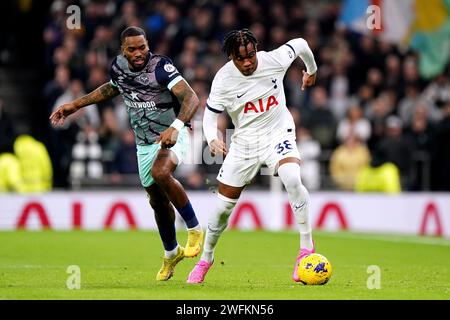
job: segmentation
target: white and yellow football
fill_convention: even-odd
[[[305,257],[301,260],[297,270],[300,282],[306,285],[322,285],[327,283],[331,277],[332,273],[332,267],[330,263],[326,257],[322,255],[317,253],[313,253]]]

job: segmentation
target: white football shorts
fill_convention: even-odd
[[[223,184],[235,187],[242,187],[250,183],[260,170],[263,164],[267,165],[270,173],[276,176],[279,161],[283,159],[292,157],[300,159],[300,155],[297,147],[295,130],[294,128],[282,129],[284,130],[273,131],[269,134],[261,136],[257,139],[252,140],[248,140],[243,144],[241,138],[239,143],[232,142],[227,155],[217,176],[217,180]]]

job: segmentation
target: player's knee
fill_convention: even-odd
[[[149,201],[150,205],[153,209],[156,212],[165,211],[169,208],[170,204],[170,201],[166,198],[153,198],[151,197]]]
[[[278,169],[278,174],[282,181],[288,193],[294,196],[298,196],[302,194],[304,187],[301,180],[300,167],[297,163],[286,163],[281,165]]]
[[[156,183],[157,183],[160,185],[166,183],[171,177],[171,171],[168,169],[163,167],[159,167],[157,168],[153,167],[151,172],[152,176]]]
[[[287,192],[292,193],[290,192],[300,193],[301,191],[302,184],[300,176],[294,175],[290,175],[283,177],[282,181],[285,187]]]

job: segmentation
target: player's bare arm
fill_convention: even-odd
[[[172,89],[172,93],[176,96],[180,103],[181,107],[179,114],[173,125],[161,133],[159,140],[162,148],[169,148],[173,146],[177,141],[179,131],[186,122],[190,121],[195,114],[198,109],[199,105],[199,100],[196,94],[186,81],[179,81]],[[176,123],[179,123],[181,127],[177,127]]]
[[[199,100],[196,94],[186,81],[179,81],[172,89],[172,91],[176,97],[177,97],[181,104],[181,108],[178,117],[183,123],[190,121],[197,111],[199,106]]]
[[[86,106],[93,104],[99,103],[113,98],[119,95],[120,91],[109,82],[102,85],[98,88],[90,93],[71,102],[60,106],[51,114],[50,119],[52,125],[56,126],[63,125],[66,118],[80,109]]]

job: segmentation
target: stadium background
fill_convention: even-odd
[[[450,134],[449,2],[444,0],[257,1],[253,0],[219,1],[112,1],[13,0],[0,2],[0,228],[1,247],[0,252],[0,298],[181,299],[312,299],[317,298],[448,299],[449,286],[448,251],[450,232]],[[151,52],[169,55],[203,102],[194,119],[200,122],[213,75],[228,60],[220,51],[222,38],[230,29],[248,27],[258,36],[260,50],[271,50],[294,37],[305,37],[314,52],[319,70],[316,86],[300,93],[302,63],[299,58],[285,75],[285,86],[288,106],[297,124],[299,148],[303,158],[303,181],[311,192],[311,218],[319,251],[331,259],[337,273],[324,291],[296,290],[289,278],[298,238],[287,198],[278,179],[261,174],[244,193],[230,221],[230,228],[255,232],[229,231],[220,247],[222,271],[210,274],[216,285],[198,290],[182,286],[194,262],[182,263],[168,286],[154,286],[152,272],[159,267],[161,247],[150,206],[139,184],[133,139],[121,99],[86,108],[64,128],[52,129],[47,118],[56,106],[90,91],[108,80],[109,62],[119,51],[119,34],[128,25],[139,25],[147,30]],[[215,177],[220,165],[207,165],[198,163],[179,167],[176,174],[187,190],[201,222],[205,225],[215,200]],[[65,286],[65,268],[73,262],[82,266],[84,292],[70,293]],[[378,294],[367,290],[365,266],[376,263],[383,267],[383,289]],[[364,183],[359,173],[365,168],[373,173],[387,163],[390,178],[400,177],[397,183],[377,184],[373,175]],[[367,9],[372,3],[381,7],[382,29],[369,30]],[[198,122],[194,122],[192,155],[200,158],[205,147]],[[80,6],[81,28],[68,31],[66,23],[74,11],[65,12],[69,5]],[[222,117],[219,124],[222,131],[232,127],[227,117]],[[21,229],[32,230],[52,229],[56,232],[16,232]],[[248,278],[241,279],[239,273],[225,273],[235,267]],[[131,232],[103,232],[108,229],[135,230]],[[67,232],[78,229],[101,232]],[[265,252],[274,252],[269,262]],[[178,218],[178,231],[184,226]]]
[[[432,56],[427,69],[420,70],[420,51],[411,47],[407,41],[382,35],[402,26],[400,21],[389,30],[369,30],[363,25],[364,36],[354,31],[352,14],[367,1],[348,1],[346,8],[341,1],[125,1],[24,1],[2,2],[1,77],[2,142],[0,152],[13,152],[12,142],[19,134],[29,134],[45,144],[52,161],[54,189],[107,188],[136,188],[138,182],[133,140],[121,98],[88,109],[60,131],[51,128],[47,119],[53,109],[58,105],[90,91],[108,80],[109,63],[119,51],[119,34],[127,25],[139,25],[147,29],[151,51],[169,55],[200,97],[203,105],[194,118],[200,122],[213,75],[228,59],[219,51],[224,34],[231,29],[249,27],[259,37],[259,50],[271,50],[293,37],[303,36],[312,48],[320,69],[316,86],[301,95],[299,89],[301,63],[298,59],[285,78],[287,103],[297,123],[299,145],[304,161],[303,180],[310,190],[354,190],[357,171],[364,165],[391,162],[399,168],[402,191],[449,191],[450,176],[448,125],[448,110],[445,106],[450,100],[448,44],[432,47],[433,41],[417,47],[423,50],[447,51],[447,58]],[[201,164],[183,167],[177,174],[187,188],[205,190],[209,188],[208,181],[214,181],[218,166]],[[66,23],[70,16],[65,10],[73,3],[81,8],[81,25],[79,29],[67,30]],[[269,176],[259,176],[249,188],[267,189],[271,182]],[[232,128],[229,119],[224,116],[220,124],[221,129]],[[196,144],[193,153],[200,154],[205,146]],[[382,17],[386,25],[395,17]]]
[[[317,85],[300,94],[301,62],[299,58],[288,71],[284,81],[288,107],[296,120],[298,144],[303,159],[302,172],[303,182],[313,194],[323,191],[343,191],[345,195],[369,191],[385,193],[450,191],[450,168],[449,123],[450,119],[449,38],[450,23],[447,2],[438,0],[432,2],[423,14],[424,1],[288,1],[67,1],[59,0],[42,2],[24,0],[2,2],[0,63],[1,165],[0,191],[26,194],[31,192],[101,190],[138,190],[139,185],[133,136],[121,98],[83,109],[60,129],[50,127],[48,116],[57,106],[89,92],[108,80],[109,63],[120,52],[119,33],[130,25],[139,25],[147,31],[151,51],[170,56],[201,99],[201,106],[194,119],[193,141],[188,163],[178,168],[176,175],[187,189],[213,193],[219,164],[208,164],[203,157],[208,149],[201,133],[201,118],[214,73],[228,60],[220,51],[222,38],[229,30],[248,27],[257,35],[260,50],[272,50],[293,37],[305,37],[314,53],[319,67]],[[277,194],[283,189],[278,179],[261,173],[247,189]],[[226,130],[233,129],[230,119],[224,114],[219,120],[219,129],[227,136]],[[381,9],[378,23],[367,9],[372,3]],[[435,202],[424,202],[422,212],[439,212]],[[74,22],[70,4],[79,9],[78,26],[69,27]],[[379,180],[376,170],[388,166],[388,178]]]

